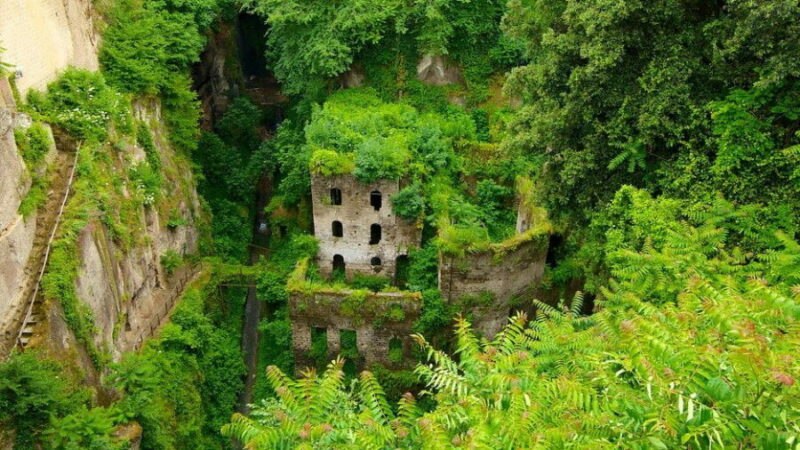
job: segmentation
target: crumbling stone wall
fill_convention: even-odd
[[[354,291],[323,290],[309,292],[297,291],[290,291],[290,317],[292,325],[292,341],[297,369],[314,366],[314,362],[309,355],[312,344],[312,332],[314,328],[327,330],[327,354],[331,360],[340,353],[340,331],[345,330],[352,330],[356,332],[356,342],[362,365],[366,367],[374,363],[379,363],[389,368],[396,369],[407,367],[410,361],[412,327],[419,315],[421,306],[420,294],[408,292],[370,293],[362,298],[354,298]],[[398,363],[389,359],[390,343],[393,339],[399,339],[402,343],[404,359]],[[402,310],[402,315],[397,314],[397,310]]]
[[[439,287],[444,298],[449,301],[463,303],[473,314],[473,325],[487,337],[492,337],[506,325],[514,301],[526,299],[543,275],[548,244],[547,235],[532,234],[527,238],[511,246],[500,244],[488,250],[466,254],[462,257],[441,254],[439,264]]]
[[[356,272],[393,278],[395,274],[397,257],[407,255],[408,249],[419,246],[421,239],[421,230],[416,224],[398,217],[393,213],[391,198],[400,189],[398,180],[379,180],[373,183],[363,183],[350,175],[328,177],[318,176],[312,177],[312,188],[314,232],[320,243],[317,259],[321,274],[328,277],[332,271],[334,256],[340,254],[344,261],[348,279]],[[381,226],[381,240],[376,244],[370,245],[371,229],[373,224]],[[380,192],[382,205],[378,211],[370,204],[372,192]],[[341,193],[341,205],[332,204],[331,189],[338,189]],[[342,228],[342,237],[333,236],[333,221],[341,222]],[[372,265],[372,258],[380,258],[380,265]]]

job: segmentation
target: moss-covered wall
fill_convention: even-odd
[[[355,331],[358,358],[353,358],[358,365],[364,366],[379,363],[391,368],[403,368],[409,365],[412,328],[420,313],[421,305],[421,294],[414,292],[397,291],[391,292],[372,292],[367,290],[315,284],[304,281],[308,261],[301,261],[288,282],[290,320],[292,324],[292,344],[295,355],[295,366],[297,370],[315,365],[312,350],[312,330],[325,330],[327,337],[327,359],[333,359],[342,349],[340,335],[343,330]],[[391,342],[396,339],[402,344],[402,355],[390,355]]]

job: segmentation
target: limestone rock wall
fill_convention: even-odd
[[[352,291],[329,291],[322,290],[314,292],[290,292],[290,315],[292,326],[292,340],[297,370],[315,365],[308,355],[312,344],[312,329],[326,330],[328,356],[332,359],[341,352],[340,336],[341,330],[352,330],[356,332],[356,342],[359,354],[365,367],[373,363],[379,363],[390,368],[401,368],[408,364],[412,344],[410,338],[412,327],[420,312],[421,302],[419,293],[406,292],[369,294],[361,301],[352,299]],[[400,362],[389,360],[390,342],[394,339],[399,339],[403,347],[404,360]],[[390,312],[394,310],[403,309],[402,318],[389,319]],[[359,305],[354,311],[353,305]]]
[[[70,65],[96,71],[99,67],[97,55],[100,40],[94,26],[92,0],[1,0],[0,5],[0,46],[6,49],[2,56],[3,61],[14,65],[22,72],[22,76],[16,79],[17,86],[23,94],[31,89],[43,90],[50,81],[54,80],[61,71]]]
[[[417,68],[417,79],[428,85],[442,86],[452,84],[458,84],[464,81],[460,68],[446,57],[442,55],[425,55],[418,61]]]
[[[23,291],[28,277],[24,271],[26,264],[31,253],[36,229],[36,215],[25,218],[18,214],[18,209],[30,186],[30,178],[27,174],[25,165],[17,149],[13,132],[18,118],[10,86],[7,80],[0,78],[0,341],[4,342],[11,337],[12,322],[23,308]]]
[[[160,261],[162,255],[171,250],[183,255],[194,254],[197,250],[199,235],[196,224],[200,217],[201,208],[190,172],[184,170],[176,172],[183,180],[165,179],[165,195],[179,198],[177,212],[185,224],[173,229],[166,225],[167,219],[154,207],[143,207],[139,213],[143,235],[143,244],[125,251],[114,242],[105,226],[94,220],[81,232],[78,242],[81,264],[76,289],[79,299],[89,305],[94,315],[96,328],[95,342],[101,348],[109,348],[116,360],[123,352],[135,349],[142,335],[149,338],[149,330],[154,320],[163,315],[165,307],[171,304],[175,297],[174,281],[164,273]],[[165,171],[180,168],[171,147],[167,146],[158,101],[136,104],[134,115],[150,124]],[[145,158],[141,149],[133,148],[131,158],[133,162]],[[176,189],[179,182],[189,189]]]
[[[393,213],[391,198],[400,189],[398,180],[379,180],[373,183],[363,183],[349,175],[329,177],[312,176],[312,188],[314,227],[314,233],[321,243],[317,259],[321,274],[329,276],[333,267],[333,259],[335,255],[341,255],[346,265],[346,273],[349,279],[355,272],[394,278],[397,258],[408,253],[409,248],[419,247],[421,239],[421,229],[415,224],[398,217]],[[372,224],[381,225],[381,240],[376,244],[370,245]],[[370,203],[373,191],[380,193],[382,205],[377,211]],[[341,205],[332,204],[331,189],[341,190]],[[342,223],[343,237],[334,237],[333,232],[333,221]],[[380,265],[372,265],[372,258],[380,258]]]

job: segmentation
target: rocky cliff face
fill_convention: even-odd
[[[6,49],[3,55],[3,61],[13,64],[20,73],[16,80],[17,86],[23,94],[32,88],[42,90],[65,68],[71,66],[94,70],[98,69],[98,50],[100,39],[94,25],[92,0],[3,0],[0,4],[0,46]]]
[[[24,163],[15,144],[14,131],[17,115],[10,86],[7,80],[0,78],[0,342],[11,338],[14,318],[21,313],[23,301],[23,291],[28,277],[24,271],[32,249],[36,223],[35,215],[24,219],[18,212],[20,204],[30,187],[30,180]]]
[[[5,0],[0,3],[0,45],[4,50],[2,57],[3,62],[11,64],[16,76],[15,85],[22,96],[30,89],[43,89],[66,67],[73,66],[94,70],[98,69],[98,56],[99,38],[94,26],[91,0],[45,0],[39,1]],[[24,294],[34,275],[29,269],[37,228],[37,212],[23,218],[18,212],[20,204],[28,193],[30,186],[30,177],[15,143],[13,130],[18,127],[23,116],[17,113],[11,86],[7,79],[0,77],[0,355],[11,339],[25,307]]]
[[[165,254],[189,255],[196,252],[199,240],[198,221],[202,219],[202,212],[188,161],[170,148],[158,99],[144,99],[134,103],[133,112],[137,121],[148,128],[160,161],[164,201],[157,205],[143,205],[127,215],[134,218],[130,233],[136,235],[133,245],[122,245],[113,224],[102,221],[100,211],[91,213],[86,225],[77,236],[78,275],[74,282],[76,297],[92,312],[95,346],[107,350],[114,359],[136,348],[158,328],[190,273],[190,269],[179,269],[173,274],[166,274],[160,261]],[[51,223],[40,218],[57,215],[50,203],[24,218],[17,212],[30,187],[30,176],[13,137],[23,115],[18,114],[9,80],[0,77],[0,339],[0,357],[14,340],[24,318],[40,267],[36,260],[46,252]],[[0,3],[0,45],[6,49],[1,58],[19,69],[15,83],[23,97],[29,89],[43,89],[69,65],[96,71],[99,36],[95,29],[91,0],[45,0],[39,1],[5,0]],[[66,323],[58,299],[52,299],[40,310],[43,323],[38,324],[32,344],[51,348],[55,353],[84,355],[78,361],[89,362]],[[137,194],[129,179],[131,167],[147,158],[145,149],[129,137],[104,146],[102,152],[115,179],[122,180],[120,200],[128,199]],[[75,147],[61,142],[53,153],[71,162]],[[50,197],[58,197],[61,193],[51,184],[47,189]]]
[[[82,231],[78,239],[81,267],[76,284],[76,291],[80,300],[91,307],[97,330],[95,341],[98,347],[110,349],[116,360],[126,351],[134,350],[160,322],[177,297],[176,283],[188,273],[183,270],[173,275],[165,273],[160,261],[162,256],[171,251],[183,256],[196,253],[200,234],[196,226],[201,214],[200,202],[195,190],[191,172],[186,170],[187,162],[179,158],[168,145],[158,102],[150,101],[136,104],[134,113],[138,119],[148,124],[155,137],[154,142],[162,162],[166,185],[176,206],[168,211],[161,211],[155,207],[143,207],[138,212],[142,244],[126,250],[119,245],[100,221],[93,220]],[[136,162],[145,159],[144,150],[136,145],[129,148],[130,162]],[[166,214],[181,226],[168,226]],[[123,161],[122,166],[129,164]]]

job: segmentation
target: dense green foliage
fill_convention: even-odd
[[[506,63],[516,60],[517,48],[501,37],[499,30],[499,20],[504,8],[501,0],[438,0],[434,2],[413,1],[403,2],[394,0],[379,2],[364,0],[350,0],[334,3],[326,1],[244,0],[244,6],[264,18],[271,30],[267,39],[267,57],[276,76],[283,84],[283,89],[290,94],[308,94],[319,88],[325,80],[346,72],[360,53],[378,52],[383,59],[410,52],[424,54],[452,54],[461,62],[474,63],[490,54],[496,64]],[[467,79],[484,81],[492,71],[491,63],[487,68],[481,66],[482,61],[473,65],[474,74],[468,72]],[[393,48],[400,41],[403,49]]]
[[[257,134],[257,128],[261,123],[262,112],[246,97],[238,97],[217,125],[216,133],[204,132],[201,137],[196,150],[192,152],[193,159],[199,164],[201,173],[199,191],[208,203],[214,218],[212,222],[213,253],[228,260],[243,263],[247,262],[248,246],[252,238],[253,204],[256,185],[263,174],[269,171],[273,164],[269,157],[273,148],[267,143],[262,144]]]
[[[0,424],[16,430],[18,437],[16,444],[19,448],[33,448],[33,444],[42,431],[49,422],[51,415],[61,415],[69,413],[79,404],[87,404],[89,397],[88,391],[74,388],[71,381],[62,372],[62,368],[57,362],[41,359],[34,353],[14,354],[10,359],[0,365]]]
[[[39,208],[46,200],[48,177],[48,171],[45,162],[45,157],[52,147],[52,141],[49,133],[43,124],[36,122],[26,129],[19,128],[14,130],[14,135],[17,147],[25,162],[27,171],[31,178],[31,186],[27,194],[20,204],[18,212],[26,217]]]
[[[507,89],[525,99],[525,105],[514,117],[513,133],[508,145],[546,163],[545,199],[551,212],[582,219],[611,197],[623,182],[645,187],[652,191],[703,202],[720,192],[732,202],[765,204],[765,214],[780,222],[790,216],[793,227],[798,223],[797,143],[798,96],[798,20],[800,6],[796,1],[658,2],[593,0],[586,2],[557,0],[529,2],[510,1],[505,23],[507,32],[524,40],[530,63],[512,71]]]
[[[122,92],[139,95],[146,94],[160,94],[164,107],[166,121],[170,130],[170,140],[178,149],[193,150],[197,145],[199,106],[188,75],[191,64],[198,62],[205,43],[204,33],[218,15],[231,6],[228,0],[207,0],[192,2],[177,0],[161,0],[142,2],[127,0],[118,0],[110,10],[109,27],[105,32],[100,57],[103,70],[110,84]]]
[[[113,385],[125,395],[118,405],[128,419],[138,421],[144,429],[142,447],[151,449],[200,447],[205,448],[222,448],[226,443],[218,437],[217,431],[235,404],[242,385],[242,376],[245,370],[239,344],[238,327],[232,327],[225,322],[212,320],[209,313],[214,301],[212,284],[203,289],[193,288],[187,291],[158,340],[149,343],[142,353],[129,355],[125,360],[114,368]]]
[[[797,290],[789,286],[798,280],[794,273],[800,248],[789,242],[782,248],[757,259],[774,263],[742,265],[739,251],[725,243],[728,226],[719,226],[719,217],[710,217],[696,228],[681,220],[658,216],[664,227],[663,239],[638,251],[621,248],[607,258],[614,275],[603,290],[606,298],[599,313],[581,317],[582,296],[560,309],[541,304],[537,320],[526,325],[524,316],[517,317],[491,342],[480,341],[462,319],[456,327],[458,361],[418,338],[433,365],[418,365],[417,374],[428,384],[437,405],[429,412],[417,408],[411,395],[400,401],[396,416],[369,372],[354,387],[342,383],[341,363],[334,363],[320,379],[311,373],[299,381],[288,380],[274,368],[269,373],[279,399],[263,403],[250,420],[237,415],[225,431],[259,449],[280,446],[408,448],[462,446],[528,448],[543,446],[595,448],[707,448],[711,446],[742,446],[752,448],[792,448],[799,422],[796,353],[800,315]],[[658,208],[660,201],[637,195],[631,210]]]
[[[225,305],[226,313],[218,313],[221,300],[214,295],[215,283],[189,288],[171,317],[171,322],[162,331],[159,339],[149,342],[141,352],[128,355],[121,363],[110,365],[109,384],[122,396],[107,408],[91,407],[89,389],[77,387],[78,375],[70,372],[69,366],[27,352],[14,355],[0,367],[0,424],[16,430],[15,448],[34,448],[34,442],[44,444],[46,448],[128,448],[114,436],[118,427],[136,421],[142,426],[143,449],[201,448],[223,448],[227,443],[220,438],[217,430],[227,421],[241,389],[244,367],[239,346],[239,316],[242,312],[242,305]]]
[[[70,68],[59,79],[48,86],[46,95],[33,90],[29,95],[28,101],[32,108],[45,117],[49,122],[62,128],[76,139],[103,142],[108,136],[108,129],[111,124],[123,130],[131,130],[132,120],[130,116],[129,100],[109,86],[102,74]]]
[[[662,1],[620,0],[242,0],[119,0],[108,3],[99,74],[70,68],[42,94],[30,93],[28,111],[82,143],[76,186],[42,281],[45,299],[59,301],[66,323],[120,396],[106,408],[96,407],[55,361],[19,353],[0,365],[0,425],[15,429],[19,448],[112,448],[122,445],[111,433],[134,420],[144,428],[142,448],[220,448],[236,438],[248,448],[796,448],[800,439],[800,370],[796,361],[800,333],[800,4],[797,0]],[[391,198],[394,215],[422,227],[422,248],[410,250],[401,287],[421,293],[421,312],[414,325],[422,363],[412,373],[374,365],[358,376],[354,367],[363,362],[352,330],[342,330],[340,358],[330,362],[325,333],[313,332],[310,356],[317,366],[295,381],[287,287],[296,264],[317,254],[310,219],[310,177],[349,174],[364,182],[398,178],[402,189]],[[107,349],[96,346],[93,311],[76,294],[78,235],[96,216],[122,251],[141,243],[139,212],[165,204],[172,185],[156,145],[163,137],[193,160],[204,207],[214,216],[202,252],[217,257],[204,283],[189,289],[159,338],[113,365]],[[438,290],[438,257],[506,248],[516,242],[516,206],[530,209],[537,240],[554,231],[539,294],[581,290],[571,301],[548,305],[526,295],[512,306],[535,313],[534,321],[519,313],[492,341],[478,336],[460,314],[497,300],[489,290],[448,303]],[[189,74],[218,18],[234,14],[236,5],[265,19],[268,67],[290,99],[286,118],[272,137],[266,109],[248,98],[247,89],[265,80],[245,77],[227,60],[224,70],[234,86],[226,112],[201,134],[197,127],[201,109]],[[253,413],[229,420],[245,371],[239,346],[245,291],[216,284],[254,277],[264,307]],[[47,191],[43,157],[50,143],[45,129],[37,125],[14,133],[34,184],[19,211],[26,215],[42,205]],[[436,87],[417,79],[417,64],[424,56],[442,56],[458,70],[458,82]],[[159,96],[169,132],[163,136],[131,118],[131,101]],[[347,283],[355,291],[339,312],[357,320],[368,291],[391,289],[388,278],[356,276]],[[146,159],[117,172],[130,141],[144,150]],[[160,217],[171,231],[186,224],[171,203]],[[177,252],[166,252],[160,259],[164,273],[173,273],[183,261]],[[247,268],[253,239],[268,248],[268,257]],[[404,356],[401,342],[392,340],[388,360],[399,364]],[[406,318],[402,308],[395,308],[372,325]],[[256,195],[273,195],[265,211],[254,211]],[[324,283],[313,267],[302,281]],[[343,272],[332,276],[335,287],[346,286]]]

